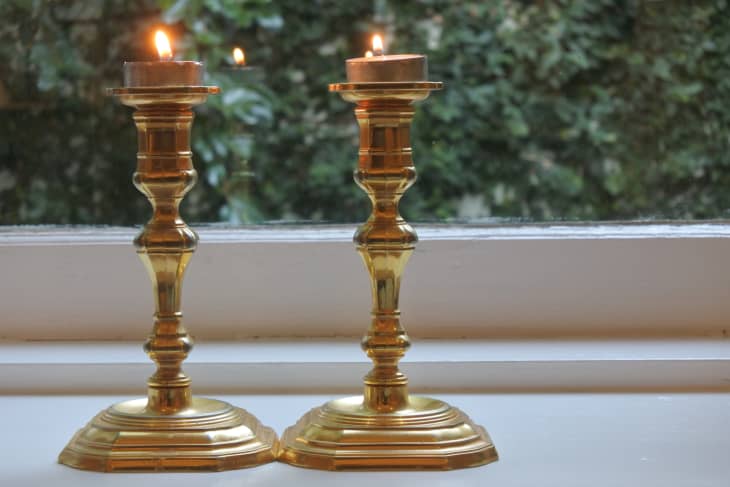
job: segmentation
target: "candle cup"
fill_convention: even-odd
[[[221,401],[192,396],[190,380],[180,367],[192,347],[192,341],[181,322],[180,297],[183,274],[198,241],[197,235],[180,217],[178,207],[183,197],[193,186],[197,177],[190,148],[190,135],[193,118],[192,107],[204,102],[208,95],[219,91],[216,86],[133,87],[110,90],[124,104],[135,108],[134,120],[138,131],[138,155],[134,183],[149,199],[153,208],[153,216],[135,240],[137,251],[152,280],[156,307],[154,328],[144,347],[158,369],[148,380],[148,398],[130,400],[113,405],[96,416],[72,438],[59,457],[59,463],[79,469],[111,472],[126,471],[196,471],[236,469],[268,462],[274,459],[278,446],[277,435],[246,411]]]
[[[340,93],[345,100],[357,103],[355,113],[360,129],[359,165],[354,175],[357,183],[368,193],[373,205],[372,215],[357,231],[353,239],[370,275],[373,301],[371,326],[362,341],[362,347],[373,362],[373,368],[364,378],[364,395],[334,400],[312,410],[283,433],[279,460],[297,466],[329,470],[350,469],[433,469],[442,470],[482,465],[498,460],[497,452],[487,432],[459,410],[437,399],[408,395],[406,376],[399,370],[398,363],[410,345],[409,339],[401,325],[398,301],[401,275],[417,241],[416,233],[399,214],[398,203],[405,190],[415,182],[416,174],[411,155],[409,136],[415,102],[425,99],[433,90],[442,88],[439,82],[418,81],[414,82],[353,82],[330,85],[330,90]]]
[[[259,66],[237,66],[233,66],[225,67],[220,69],[220,73],[226,76],[233,82],[246,85],[247,84],[252,85],[261,83],[264,79],[264,72]]]

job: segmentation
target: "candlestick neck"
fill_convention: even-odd
[[[143,347],[158,368],[148,381],[148,410],[163,414],[172,414],[190,407],[192,399],[191,380],[182,370],[182,365],[192,348],[193,342],[182,323],[181,300],[181,288],[185,270],[197,245],[198,236],[180,217],[179,206],[184,196],[195,185],[197,174],[193,166],[190,138],[193,116],[191,109],[198,100],[185,95],[152,102],[147,98],[127,95],[123,102],[136,108],[134,119],[138,134],[137,168],[133,178],[135,186],[148,197],[153,209],[152,217],[135,240],[137,251],[147,270],[153,285],[155,309],[153,330]]]
[[[416,178],[410,143],[410,128],[414,112],[410,100],[374,98],[359,101],[355,111],[360,130],[359,163],[354,175],[356,181],[368,194],[372,203],[372,214],[356,233],[354,240],[371,278],[372,300],[372,318],[370,327],[362,341],[362,347],[373,362],[373,368],[365,378],[364,406],[377,411],[395,411],[408,405],[407,379],[397,365],[410,345],[410,341],[400,322],[399,295],[401,277],[417,241],[416,233],[400,215],[398,205],[403,194]]]

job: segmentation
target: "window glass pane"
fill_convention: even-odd
[[[357,157],[357,129],[351,105],[326,90],[328,83],[344,80],[344,59],[363,55],[374,32],[383,33],[388,53],[427,53],[431,79],[445,82],[445,88],[419,105],[411,137],[420,180],[403,197],[403,214],[411,221],[506,221],[696,219],[727,218],[730,201],[730,9],[726,0],[694,1],[675,0],[515,1],[377,0],[373,1],[161,0],[48,1],[8,0],[0,4],[0,223],[140,224],[149,217],[149,204],[130,182],[135,163],[136,136],[130,110],[105,94],[105,88],[121,85],[123,60],[154,60],[153,32],[163,26],[172,39],[177,59],[204,60],[210,81],[225,91],[198,108],[192,137],[199,182],[182,205],[187,221],[247,223],[278,221],[358,222],[370,211],[365,194],[351,180]],[[249,71],[230,70],[234,46],[243,47]]]

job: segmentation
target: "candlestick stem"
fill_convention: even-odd
[[[399,370],[398,363],[410,345],[408,337],[400,323],[399,296],[401,276],[417,242],[416,233],[399,214],[398,203],[404,192],[416,180],[416,172],[412,162],[409,131],[414,111],[408,100],[366,100],[359,102],[355,111],[360,130],[359,166],[355,173],[355,180],[368,194],[372,203],[372,212],[367,222],[360,227],[354,237],[359,252],[370,274],[373,304],[371,325],[362,342],[363,348],[375,365],[365,378],[364,405],[376,411],[392,411],[407,406],[407,377]]]
[[[181,365],[192,348],[192,341],[182,323],[181,302],[181,286],[186,267],[197,245],[198,237],[184,222],[179,213],[179,205],[183,197],[193,186],[197,178],[189,143],[193,114],[187,106],[173,106],[140,106],[133,117],[138,131],[137,171],[134,175],[134,182],[138,189],[148,197],[153,208],[153,216],[135,240],[135,245],[153,283],[155,304],[154,327],[145,344],[145,350],[157,366],[156,372],[148,381],[148,408],[156,412],[171,413],[187,408],[191,403],[190,379],[183,373]]]

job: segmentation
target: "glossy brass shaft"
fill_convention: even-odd
[[[417,179],[410,144],[410,127],[414,111],[409,100],[376,99],[359,101],[355,111],[360,130],[359,164],[355,172],[355,180],[368,194],[372,203],[372,212],[367,222],[360,227],[353,238],[370,275],[372,292],[372,319],[370,327],[362,342],[362,347],[375,364],[365,378],[364,405],[376,411],[393,411],[408,405],[407,378],[398,368],[398,363],[410,345],[408,337],[400,323],[399,296],[401,275],[417,241],[416,233],[399,214],[398,204],[404,192]]]
[[[134,116],[138,137],[137,170],[134,175],[134,182],[137,188],[147,196],[153,208],[153,216],[135,240],[135,245],[153,283],[156,312],[153,331],[145,343],[145,350],[157,366],[156,372],[148,381],[148,409],[162,413],[175,412],[189,407],[191,402],[190,379],[183,373],[181,365],[192,348],[192,341],[182,324],[181,301],[181,288],[185,269],[196,247],[198,238],[194,231],[187,226],[180,216],[179,207],[183,197],[193,186],[198,176],[193,166],[190,138],[193,115],[189,105],[166,104],[159,106],[140,106]]]

